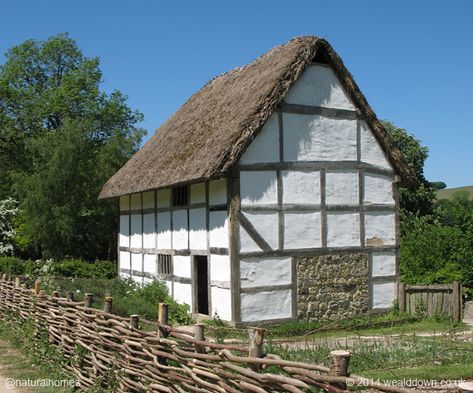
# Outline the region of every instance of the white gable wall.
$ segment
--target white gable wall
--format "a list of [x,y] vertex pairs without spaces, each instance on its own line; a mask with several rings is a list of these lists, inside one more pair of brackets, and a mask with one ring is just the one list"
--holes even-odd
[[[241,223],[239,232],[241,296],[241,321],[246,322],[293,317],[294,288],[288,290],[286,280],[278,276],[287,273],[272,256],[276,252],[286,256],[296,255],[301,250],[312,250],[319,253],[328,248],[334,253],[349,250],[369,253],[372,273],[370,293],[372,308],[379,309],[390,307],[395,296],[397,243],[393,169],[366,122],[359,118],[355,107],[329,67],[322,65],[311,65],[303,74],[285,97],[281,113],[275,112],[266,123],[240,160],[240,189],[242,213],[251,224]],[[322,108],[343,110],[337,115]],[[287,305],[287,309],[281,310],[282,305]],[[256,268],[256,259],[261,269]]]

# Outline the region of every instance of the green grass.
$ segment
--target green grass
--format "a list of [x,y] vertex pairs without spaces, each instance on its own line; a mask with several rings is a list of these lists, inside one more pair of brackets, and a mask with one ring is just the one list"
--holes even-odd
[[265,352],[278,355],[287,360],[307,362],[329,365],[329,355],[332,350],[343,349],[351,351],[350,372],[364,377],[385,380],[397,380],[407,378],[434,379],[436,380],[469,378],[473,378],[473,342],[461,340],[454,335],[446,334],[442,336],[430,337],[408,336],[383,336],[367,339],[362,337],[337,340],[329,338],[320,338],[295,345],[281,344],[269,341],[265,348]]
[[[4,330],[0,328],[0,365],[2,376],[6,378],[10,378],[23,381],[27,380],[36,381],[49,379],[54,380],[69,380],[69,378],[55,373],[51,374],[50,368],[45,366],[31,358],[28,354],[19,352],[19,350],[11,348],[13,343],[18,348],[18,343]],[[73,388],[47,387],[39,387],[28,389],[36,393],[66,393],[73,392]]]
[[473,200],[473,185],[471,186],[466,186],[462,187],[445,189],[437,191],[437,198],[440,199],[451,199],[453,196],[455,192],[461,191],[465,191],[469,193],[471,199],[472,198]]

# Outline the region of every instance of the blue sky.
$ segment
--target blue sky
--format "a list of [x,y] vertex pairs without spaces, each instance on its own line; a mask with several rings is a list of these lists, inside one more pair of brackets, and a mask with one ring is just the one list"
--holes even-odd
[[174,112],[194,92],[215,75],[247,63],[274,46],[299,35],[315,34],[326,38],[341,56],[379,117],[390,120],[399,126],[407,129],[429,147],[430,153],[425,172],[428,180],[443,180],[451,187],[473,184],[473,0],[431,1],[319,1],[231,1],[83,0],[79,1],[49,0],[39,1],[11,0],[2,2],[2,20],[0,24],[0,64],[4,61],[3,53],[10,47],[30,38],[43,39],[61,32],[69,32],[86,55],[100,57],[104,78],[103,88],[107,91],[118,89],[128,95],[130,105],[144,113],[145,121],[140,125],[151,133]]

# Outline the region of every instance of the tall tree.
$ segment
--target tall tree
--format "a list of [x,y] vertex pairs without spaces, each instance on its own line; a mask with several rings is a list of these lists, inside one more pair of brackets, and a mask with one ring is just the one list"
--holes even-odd
[[418,184],[412,188],[401,188],[400,193],[401,219],[411,215],[418,216],[424,216],[433,214],[434,210],[435,196],[435,190],[425,178],[424,173],[424,165],[429,153],[428,147],[422,145],[420,141],[404,129],[397,127],[392,122],[386,121],[382,121],[384,127],[394,140],[398,148],[402,152],[407,163],[415,174]]
[[18,233],[21,244],[36,254],[59,257],[65,255],[91,257],[103,257],[109,255],[112,248],[115,219],[111,211],[114,205],[96,200],[101,184],[122,165],[139,146],[144,132],[135,126],[143,118],[141,113],[134,111],[128,106],[126,97],[118,90],[108,95],[100,90],[102,76],[98,58],[88,58],[83,55],[75,42],[64,33],[42,41],[28,40],[6,52],[6,61],[0,69],[0,199],[12,196],[20,202],[19,224]]

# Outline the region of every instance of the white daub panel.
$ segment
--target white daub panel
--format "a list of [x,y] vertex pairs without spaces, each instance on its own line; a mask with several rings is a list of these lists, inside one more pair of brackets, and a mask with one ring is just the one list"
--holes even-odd
[[129,234],[130,230],[129,225],[130,216],[128,215],[121,215],[120,218],[120,225],[119,242],[119,246],[128,247],[129,247],[130,241]]
[[381,277],[396,276],[396,255],[394,251],[390,251],[386,252],[372,252],[372,277]]
[[239,227],[239,232],[240,248],[240,252],[247,252],[262,251],[262,250],[254,241],[246,231],[245,229],[240,226]]
[[173,297],[175,301],[181,304],[186,303],[184,304],[192,305],[192,289],[191,284],[183,284],[185,283],[174,282],[173,287]]
[[210,255],[210,277],[211,281],[225,282],[229,283],[231,279],[230,258],[228,255]]
[[290,90],[285,98],[285,102],[295,104],[354,110],[355,108],[342,87],[338,79],[330,67],[321,65],[310,65],[303,73]]
[[391,177],[377,174],[364,173],[364,204],[379,204],[394,205],[393,181]]
[[132,214],[131,217],[131,226],[130,243],[130,247],[135,248],[141,248],[142,246],[142,215],[140,214]]
[[125,211],[129,210],[130,202],[129,195],[124,195],[126,196],[121,196],[119,199],[119,210],[121,211]]
[[253,293],[241,293],[241,318],[243,322],[262,321],[267,320],[292,318],[292,297],[291,290],[275,290]]
[[244,216],[248,219],[259,234],[269,245],[270,247],[274,249],[278,247],[278,214],[275,212],[261,212],[255,213],[243,212]]
[[131,267],[132,271],[139,272],[143,272],[143,267],[142,265],[143,261],[143,257],[141,253],[131,253]]
[[283,197],[283,204],[313,204],[318,205],[321,203],[320,194],[320,171],[282,171],[281,175],[282,179]]
[[341,170],[335,171],[326,171],[326,205],[359,205],[359,196],[358,173],[357,171]]
[[365,241],[367,246],[391,245],[395,245],[395,216],[394,212],[365,212]]
[[230,321],[232,318],[231,295],[231,291],[228,289],[224,289],[216,287],[211,287],[212,316],[218,315],[222,320]]
[[165,189],[161,190],[157,190],[157,207],[159,208],[163,208],[170,207],[171,195],[171,190],[169,189]]
[[148,192],[144,192],[143,195],[142,200],[143,198],[143,209],[151,209],[155,207],[155,193],[152,191]]
[[229,240],[227,212],[225,211],[211,211],[209,214],[209,237],[210,247],[224,248],[228,248],[228,244]]
[[356,126],[356,120],[351,120],[328,118],[317,115],[311,115],[293,114],[283,113],[283,119],[284,161],[347,161],[357,159]]
[[207,242],[206,219],[206,208],[199,208],[197,209],[189,209],[189,237],[190,249],[197,250],[207,250]]
[[141,193],[137,193],[139,194],[132,194],[131,197],[130,202],[130,206],[131,210],[138,210],[142,208],[141,201]]
[[365,162],[383,169],[391,170],[392,172],[392,167],[388,160],[387,160],[383,150],[365,121],[360,121],[361,129],[360,141],[361,143],[361,161]]
[[277,258],[260,258],[242,259],[240,262],[240,273],[241,287],[246,288],[273,285],[278,285],[291,284],[292,280],[292,262],[291,258]]
[[279,161],[279,126],[277,113],[273,113],[261,130],[240,159],[240,164],[266,163],[277,162]]
[[209,205],[213,206],[216,205],[223,205],[227,203],[226,179],[218,179],[220,180],[209,181]]
[[321,247],[321,216],[320,212],[292,212],[290,213],[284,213],[284,248],[287,249],[312,248],[317,247]]
[[240,174],[241,206],[249,206],[273,204],[277,204],[277,178],[276,171],[251,171],[247,172],[243,171]]
[[144,254],[143,261],[143,272],[150,274],[155,275],[157,274],[156,263],[156,255],[154,254]]
[[205,203],[206,198],[205,191],[205,183],[199,183],[197,184],[192,184],[190,190],[191,191],[190,196],[190,200],[191,204]]
[[187,210],[176,210],[172,212],[173,226],[173,237],[172,241],[173,249],[179,250],[180,249],[188,249],[188,223]]
[[119,258],[119,269],[125,269],[130,270],[131,266],[131,257],[129,252],[125,251],[120,251]]
[[359,246],[361,245],[360,238],[360,218],[358,213],[330,212],[327,215],[327,247],[338,247]]
[[156,247],[155,224],[155,217],[154,213],[150,214],[147,214],[143,215],[143,248],[149,249],[153,249]]
[[388,282],[386,283],[373,283],[372,289],[372,293],[373,309],[386,309],[392,307],[393,303],[396,298],[396,287],[395,282]]
[[173,274],[176,276],[186,278],[191,278],[191,257],[189,256],[179,256],[175,255],[174,257],[173,255]]
[[157,234],[157,241],[159,249],[172,249],[171,234],[171,212],[163,212],[157,214],[157,221],[158,219],[157,226],[158,229]]

